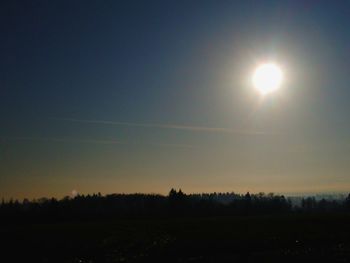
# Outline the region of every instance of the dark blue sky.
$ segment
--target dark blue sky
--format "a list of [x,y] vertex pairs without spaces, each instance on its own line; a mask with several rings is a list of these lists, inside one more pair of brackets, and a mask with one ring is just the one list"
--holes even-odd
[[[0,190],[5,198],[13,197],[61,196],[75,189],[81,192],[105,192],[122,191],[167,192],[170,187],[181,187],[189,191],[268,191],[287,192],[342,191],[349,186],[350,150],[349,97],[350,3],[345,1],[78,1],[2,1],[0,5],[0,165]],[[267,60],[281,64],[286,79],[282,89],[262,102],[251,86],[250,79],[256,65]]]

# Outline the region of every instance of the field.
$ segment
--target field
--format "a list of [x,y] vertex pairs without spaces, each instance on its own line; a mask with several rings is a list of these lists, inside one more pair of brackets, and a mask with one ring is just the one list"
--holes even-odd
[[1,257],[9,258],[5,262],[125,262],[265,262],[286,262],[315,261],[346,262],[350,261],[350,215],[320,215],[292,214],[290,215],[202,218],[142,219],[128,219],[108,221],[56,223],[44,224],[2,225],[0,229],[1,239]]

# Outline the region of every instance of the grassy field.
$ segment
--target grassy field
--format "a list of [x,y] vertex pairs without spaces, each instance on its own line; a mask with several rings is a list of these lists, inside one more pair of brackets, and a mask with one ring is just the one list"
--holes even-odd
[[2,225],[0,229],[1,239],[1,256],[10,258],[4,262],[26,262],[34,260],[38,262],[207,262],[290,262],[313,261],[350,262],[350,215],[277,215],[271,216],[204,218],[152,219],[137,219],[91,222],[84,222],[20,225]]

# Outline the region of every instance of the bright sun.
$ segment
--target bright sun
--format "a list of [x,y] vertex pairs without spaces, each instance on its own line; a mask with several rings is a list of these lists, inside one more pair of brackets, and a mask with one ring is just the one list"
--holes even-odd
[[267,64],[262,64],[257,67],[254,73],[252,80],[255,88],[263,95],[273,92],[280,88],[283,79],[283,75],[281,70],[276,64],[270,63],[265,63]]

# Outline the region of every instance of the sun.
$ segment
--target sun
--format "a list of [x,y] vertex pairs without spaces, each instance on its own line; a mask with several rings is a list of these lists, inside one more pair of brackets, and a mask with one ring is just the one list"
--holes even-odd
[[272,63],[266,63],[258,66],[255,71],[252,79],[254,87],[263,95],[273,92],[279,89],[281,85],[283,79],[283,75],[282,71],[276,64]]

